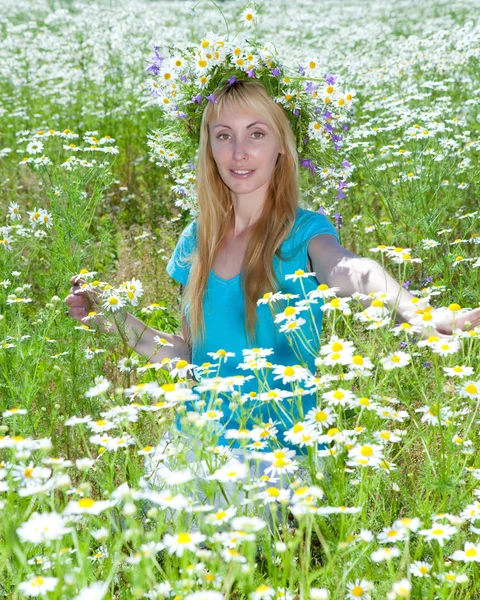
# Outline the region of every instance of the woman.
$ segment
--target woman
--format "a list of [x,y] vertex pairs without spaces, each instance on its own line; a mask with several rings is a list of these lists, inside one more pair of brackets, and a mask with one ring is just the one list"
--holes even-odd
[[[256,303],[266,294],[279,291],[303,297],[301,283],[286,276],[301,270],[312,274],[301,280],[305,293],[316,289],[320,282],[338,290],[337,296],[349,296],[354,293],[386,292],[393,300],[389,304],[399,320],[409,320],[412,296],[374,260],[354,255],[340,245],[336,231],[325,216],[299,208],[298,160],[294,135],[283,108],[271,99],[262,85],[254,80],[236,82],[223,88],[203,111],[197,168],[198,218],[184,230],[166,270],[184,287],[182,299],[182,335],[172,335],[155,331],[130,314],[122,315],[130,347],[158,362],[169,356],[200,366],[213,360],[209,354],[224,350],[218,373],[223,376],[244,374],[237,366],[242,363],[242,350],[254,347],[274,350],[267,358],[274,365],[281,365],[276,379],[271,368],[265,383],[280,391],[291,390],[291,384],[281,384],[281,368],[301,362],[314,373],[314,342],[322,324],[321,301],[312,306],[312,317],[304,327],[306,348],[291,348],[286,335],[279,332],[268,303]],[[256,421],[279,417],[278,407],[265,403],[254,411],[250,420],[238,419],[231,403],[225,399],[222,404],[223,420],[229,428],[251,427]],[[67,299],[71,316],[80,321],[89,313],[90,300],[74,279],[72,293]],[[280,429],[284,431],[316,404],[315,394],[303,396],[300,403],[292,403]],[[476,326],[480,323],[480,308],[456,318],[455,327],[464,328],[467,321]],[[242,389],[244,400],[254,398],[259,389],[258,381],[254,378],[246,381]],[[452,322],[436,323],[436,336],[452,334]],[[173,345],[157,349],[154,338],[159,335]],[[280,313],[279,305],[272,303],[273,312]],[[207,363],[202,371],[212,374]],[[227,443],[222,436],[217,443]]]

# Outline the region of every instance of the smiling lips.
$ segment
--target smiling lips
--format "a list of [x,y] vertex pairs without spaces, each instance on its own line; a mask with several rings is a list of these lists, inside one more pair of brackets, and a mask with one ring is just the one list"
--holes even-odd
[[255,171],[253,170],[243,170],[238,169],[240,170],[230,170],[230,172],[234,177],[243,179],[248,177]]

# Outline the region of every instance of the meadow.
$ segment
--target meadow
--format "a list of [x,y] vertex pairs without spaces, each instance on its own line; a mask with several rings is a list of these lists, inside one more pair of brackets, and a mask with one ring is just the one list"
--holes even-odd
[[[170,44],[198,44],[210,32],[228,37],[240,28],[244,5],[237,2],[126,1],[0,0],[0,564],[0,598],[197,600],[452,599],[480,599],[479,327],[456,328],[450,341],[420,335],[420,329],[446,315],[460,316],[480,304],[479,150],[480,112],[480,17],[477,1],[304,0],[256,2],[256,38],[271,41],[296,72],[314,62],[317,77],[334,74],[340,89],[354,98],[343,122],[343,147],[324,170],[322,185],[304,187],[302,206],[328,214],[348,250],[377,260],[415,296],[409,322],[397,324],[379,292],[365,309],[359,296],[341,299],[321,284],[314,297],[324,299],[324,326],[317,352],[317,373],[279,367],[279,377],[292,386],[293,397],[282,400],[267,390],[258,398],[241,396],[241,381],[214,377],[228,348],[212,348],[212,362],[199,389],[189,377],[191,366],[173,358],[157,364],[129,349],[124,336],[103,331],[91,320],[81,324],[69,317],[64,302],[75,274],[103,291],[103,310],[116,319],[110,298],[159,332],[181,331],[179,289],[164,270],[182,230],[193,220],[189,205],[160,162],[155,143],[160,111],[150,93],[157,50]],[[250,430],[229,430],[249,467],[264,459],[270,463],[269,477],[255,477],[215,436],[222,400],[245,415],[260,403],[270,403],[275,418]],[[305,394],[314,394],[318,406],[287,433],[294,452],[276,434],[284,411]],[[246,353],[243,374],[258,377],[268,368],[268,348]],[[184,422],[184,435],[169,437],[176,412]],[[301,344],[301,322],[286,333]],[[301,274],[297,274],[299,301],[304,300]],[[252,34],[245,25],[239,37]]]

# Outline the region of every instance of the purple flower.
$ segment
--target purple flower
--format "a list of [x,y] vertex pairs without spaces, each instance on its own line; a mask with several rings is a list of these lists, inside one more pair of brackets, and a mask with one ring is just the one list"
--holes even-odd
[[255,75],[254,68],[251,69],[246,71],[247,75],[251,78],[255,78]]
[[187,83],[187,77],[185,75],[181,75],[180,78],[181,81],[185,83],[186,81]]
[[326,120],[331,119],[332,117],[332,113],[329,111],[325,111],[321,116]]
[[[345,197],[345,195],[343,191],[339,191],[336,197],[338,199],[344,199]],[[337,228],[341,228],[341,224],[340,226]],[[338,149],[337,147],[336,149]]]
[[192,98],[192,103],[198,103],[200,105],[202,102],[202,96],[203,95],[199,94]]
[[422,280],[422,286],[426,286],[426,285],[431,283],[433,280],[433,276],[427,276],[426,278]]
[[179,112],[178,114],[178,118],[184,119],[187,118],[187,114],[183,112]]
[[309,140],[307,136],[306,138],[303,138],[302,141],[303,144],[307,144]]
[[312,94],[319,86],[319,83],[316,83],[308,80],[305,86],[305,92],[308,93]]
[[329,73],[329,74],[324,76],[325,82],[329,85],[334,85],[336,80],[336,76],[332,75],[334,74]]
[[344,124],[343,123],[342,128],[344,131],[348,130],[348,125]]
[[206,99],[214,104],[216,104],[218,103],[213,93],[209,94],[211,95],[206,96]]
[[343,220],[341,215],[339,212],[335,212],[333,216],[334,216],[336,224],[337,229],[341,229],[342,227]]
[[349,168],[351,168],[351,165],[348,160],[344,160],[342,163],[343,166],[348,169]]
[[401,349],[403,349],[407,347],[408,345],[408,343],[404,341],[401,341],[399,345]]
[[299,74],[303,76],[305,73],[305,67],[301,65],[299,65],[298,70]]
[[402,287],[406,289],[407,290],[409,289],[411,282],[412,281],[408,280],[402,283]]
[[423,363],[423,366],[426,368],[431,368],[432,366],[432,364],[428,361],[427,361]]
[[327,216],[327,214],[323,207],[321,207],[316,211],[319,213],[323,215]]
[[300,112],[298,109],[295,109],[294,111],[294,115],[297,116],[299,116]]
[[164,57],[158,53],[158,50],[159,46],[155,46],[154,49],[155,54],[153,55],[151,59],[152,63],[146,70],[147,72],[151,72],[155,75],[157,75],[164,59]]
[[276,67],[275,68],[271,70],[271,72],[275,77],[279,77],[281,74],[280,68]]
[[234,84],[237,80],[235,75],[234,75],[228,79],[227,82],[230,86]]

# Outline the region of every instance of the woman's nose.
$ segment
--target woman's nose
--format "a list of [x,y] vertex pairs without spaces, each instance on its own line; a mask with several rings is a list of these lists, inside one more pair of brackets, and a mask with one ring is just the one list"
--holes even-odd
[[234,146],[233,159],[238,161],[245,160],[247,157],[247,150],[244,142],[240,141],[236,141]]

